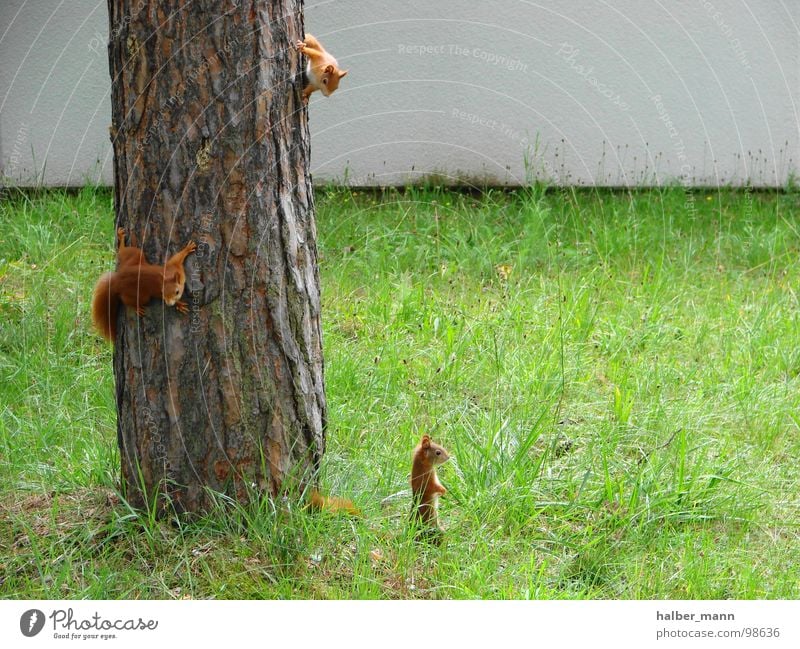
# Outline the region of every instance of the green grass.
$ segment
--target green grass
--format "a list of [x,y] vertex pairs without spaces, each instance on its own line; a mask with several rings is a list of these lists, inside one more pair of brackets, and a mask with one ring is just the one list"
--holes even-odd
[[[268,500],[216,511],[192,523],[155,521],[128,509],[115,494],[118,473],[110,350],[89,327],[89,303],[96,276],[113,264],[111,198],[104,190],[12,196],[0,206],[0,597],[22,598],[800,598],[800,304],[800,224],[797,193],[693,192],[696,210],[689,210],[681,188],[632,192],[488,192],[476,196],[429,188],[373,194],[333,188],[317,193],[329,423],[322,482],[325,491],[352,498],[364,512],[363,520],[314,514]],[[424,431],[456,455],[439,473],[449,492],[440,505],[445,535],[439,548],[416,542],[407,528],[409,453]]]

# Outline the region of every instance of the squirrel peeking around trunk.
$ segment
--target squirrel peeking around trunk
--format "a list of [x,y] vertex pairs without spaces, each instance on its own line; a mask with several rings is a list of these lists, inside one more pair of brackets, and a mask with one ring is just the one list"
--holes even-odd
[[433,442],[427,434],[422,436],[420,443],[414,448],[412,463],[411,483],[413,498],[411,521],[421,524],[430,531],[437,532],[441,531],[438,520],[438,497],[447,493],[446,489],[439,481],[436,471],[437,467],[450,459],[450,455],[445,448]]
[[92,316],[94,324],[103,337],[113,342],[116,340],[117,319],[120,303],[134,308],[139,316],[144,316],[144,307],[152,298],[160,297],[167,306],[174,306],[182,313],[188,313],[187,303],[179,301],[184,291],[186,275],[183,265],[185,258],[196,249],[195,241],[190,241],[182,250],[170,257],[164,266],[150,264],[145,259],[143,251],[134,245],[125,246],[125,231],[120,227],[117,231],[118,249],[116,271],[103,274],[99,279],[94,290],[92,305]]
[[338,87],[340,80],[347,75],[348,70],[341,70],[336,59],[326,51],[318,40],[310,34],[306,34],[304,41],[298,41],[295,45],[296,49],[305,55],[307,59],[305,74],[307,82],[303,90],[303,99],[306,103],[313,91],[320,90],[325,97],[330,96]]

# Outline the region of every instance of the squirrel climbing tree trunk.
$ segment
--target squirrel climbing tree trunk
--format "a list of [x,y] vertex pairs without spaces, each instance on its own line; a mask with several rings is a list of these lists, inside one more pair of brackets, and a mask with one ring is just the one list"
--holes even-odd
[[110,28],[109,54],[112,88],[115,223],[136,237],[150,263],[159,263],[193,239],[199,248],[185,260],[187,315],[154,300],[139,318],[132,308],[120,311],[114,357],[119,443],[123,491],[134,506],[181,512],[208,509],[217,491],[241,501],[264,491],[276,497],[289,484],[303,484],[315,473],[323,452],[326,412],[320,320],[319,281],[307,117],[302,102],[301,59],[292,44],[303,37],[302,0],[109,0]]

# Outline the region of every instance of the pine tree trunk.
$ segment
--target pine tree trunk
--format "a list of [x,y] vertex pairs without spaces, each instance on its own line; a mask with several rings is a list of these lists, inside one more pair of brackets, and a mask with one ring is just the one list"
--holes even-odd
[[301,101],[301,59],[292,44],[303,37],[301,0],[109,0],[115,194],[116,223],[135,236],[151,263],[161,263],[193,238],[199,249],[187,258],[186,316],[154,299],[142,318],[128,308],[119,317],[114,366],[123,490],[133,506],[192,512],[205,510],[214,498],[209,489],[242,501],[261,491],[277,496],[288,483],[304,484],[314,475],[323,452],[326,409],[323,380],[319,285],[307,115]]

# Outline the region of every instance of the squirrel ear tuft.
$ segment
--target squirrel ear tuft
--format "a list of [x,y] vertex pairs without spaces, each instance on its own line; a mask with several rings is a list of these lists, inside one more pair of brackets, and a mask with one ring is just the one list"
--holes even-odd
[[349,70],[344,70],[339,72],[339,77],[340,79],[347,75],[347,74]]
[[332,73],[334,70],[334,66],[329,64],[329,65],[326,66],[324,70],[325,73]]
[[421,445],[424,449],[430,447],[431,440],[429,436],[426,434],[422,436]]

